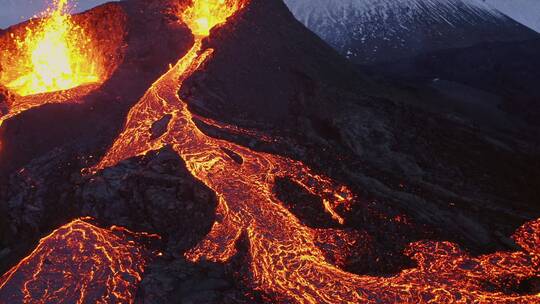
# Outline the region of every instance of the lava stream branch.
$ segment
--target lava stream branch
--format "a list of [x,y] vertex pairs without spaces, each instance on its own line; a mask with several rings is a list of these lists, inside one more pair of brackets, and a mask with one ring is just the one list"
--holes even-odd
[[[475,258],[469,256],[452,243],[426,242],[412,244],[407,253],[420,265],[389,278],[354,275],[342,270],[329,262],[316,243],[317,231],[306,226],[286,208],[273,192],[276,177],[289,177],[310,192],[322,198],[326,209],[338,223],[344,221],[335,209],[339,205],[348,206],[353,198],[350,191],[323,176],[315,174],[303,163],[267,153],[260,152],[223,140],[211,137],[199,130],[185,102],[177,94],[184,80],[200,67],[212,54],[213,50],[201,50],[201,40],[208,35],[208,30],[201,30],[200,26],[209,20],[194,17],[196,28],[189,20],[183,19],[192,28],[196,38],[193,48],[153,85],[129,113],[124,130],[95,169],[102,169],[116,164],[121,161],[167,145],[172,147],[184,161],[191,174],[215,192],[219,200],[218,219],[205,239],[185,255],[191,261],[207,260],[226,263],[236,253],[235,244],[240,235],[248,235],[250,270],[254,287],[287,302],[304,303],[358,303],[362,302],[405,303],[463,303],[476,302],[499,303],[527,303],[540,301],[540,295],[511,295],[485,290],[482,282],[492,280],[495,284],[504,277],[514,280],[517,284],[527,278],[537,275],[538,244],[524,248],[523,252],[501,253]],[[195,1],[188,13],[197,15],[197,6],[209,2],[220,5],[232,15],[240,6],[228,6],[230,1]],[[157,138],[151,136],[152,125],[167,116],[170,117],[166,132]],[[537,239],[540,229],[538,221],[527,224],[533,227],[528,236]],[[242,158],[242,162],[236,162],[226,151],[230,151]]]

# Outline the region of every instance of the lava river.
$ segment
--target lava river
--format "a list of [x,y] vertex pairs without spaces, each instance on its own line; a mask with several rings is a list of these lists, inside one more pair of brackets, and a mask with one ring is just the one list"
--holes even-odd
[[[227,141],[208,136],[198,129],[186,104],[177,94],[184,80],[202,67],[215,50],[202,48],[202,41],[214,26],[222,23],[248,3],[237,0],[196,0],[180,16],[191,29],[196,39],[193,48],[150,87],[146,93],[130,111],[123,131],[103,159],[94,169],[99,170],[116,164],[120,161],[170,145],[185,162],[191,174],[212,189],[219,199],[216,221],[207,237],[185,255],[191,261],[207,260],[224,263],[236,254],[235,243],[242,236],[247,237],[249,246],[250,274],[253,287],[264,292],[279,301],[301,303],[468,303],[472,302],[493,303],[525,303],[540,302],[540,295],[507,294],[484,288],[488,282],[498,287],[502,281],[519,283],[538,274],[540,221],[531,222],[522,227],[515,235],[516,240],[525,250],[521,252],[492,254],[475,258],[469,256],[452,243],[427,241],[411,244],[406,253],[418,262],[417,268],[405,270],[393,277],[374,277],[357,275],[346,272],[331,264],[316,244],[317,234],[322,232],[306,226],[288,210],[273,192],[274,181],[279,177],[287,177],[301,185],[308,191],[322,198],[325,209],[338,223],[344,221],[336,209],[347,208],[353,197],[347,188],[336,184],[324,176],[314,173],[303,163],[274,155],[255,151]],[[160,137],[154,138],[151,131],[153,124],[169,117],[167,130]]]

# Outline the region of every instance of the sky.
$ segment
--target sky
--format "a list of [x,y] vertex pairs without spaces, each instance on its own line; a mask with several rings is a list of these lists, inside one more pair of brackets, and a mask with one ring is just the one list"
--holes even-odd
[[[0,0],[0,28],[5,28],[9,26],[31,18],[34,15],[44,10],[52,0]],[[77,5],[76,11],[83,11],[106,2],[110,2],[110,0],[81,0],[77,1],[69,1]]]
[[484,0],[496,8],[517,21],[522,23],[534,29],[538,32],[540,32],[540,0]]

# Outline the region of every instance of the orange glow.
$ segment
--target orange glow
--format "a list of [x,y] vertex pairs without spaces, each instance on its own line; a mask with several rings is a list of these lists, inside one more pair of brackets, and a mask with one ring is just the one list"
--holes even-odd
[[22,96],[70,89],[81,85],[100,82],[102,78],[102,72],[98,66],[92,42],[87,36],[82,28],[73,23],[70,16],[67,12],[67,0],[55,0],[53,9],[49,8],[44,14],[45,16],[36,27],[29,25],[24,38],[16,38],[21,57],[18,60],[17,65],[4,70],[0,76],[0,82],[13,91]]
[[226,19],[243,6],[243,2],[236,0],[193,0],[192,5],[185,10],[182,15],[182,19],[190,28],[195,36],[208,36],[211,29],[220,24],[224,23]]
[[[327,177],[315,173],[303,163],[275,155],[251,150],[243,146],[209,136],[199,130],[187,105],[177,94],[184,81],[202,66],[214,54],[212,49],[202,50],[202,40],[213,26],[226,20],[222,12],[233,12],[244,5],[238,1],[196,1],[183,15],[196,37],[194,47],[154,83],[128,114],[124,129],[102,160],[94,169],[101,169],[115,165],[120,161],[168,146],[172,147],[185,162],[190,173],[214,191],[218,198],[217,219],[207,237],[185,255],[192,262],[204,260],[226,263],[236,254],[236,243],[242,234],[247,236],[250,277],[253,287],[275,297],[278,302],[291,303],[454,303],[525,303],[540,302],[540,295],[509,295],[483,289],[486,280],[496,286],[508,278],[517,283],[538,274],[540,221],[530,223],[516,234],[516,240],[523,246],[524,251],[512,253],[497,253],[476,258],[468,256],[454,244],[446,242],[420,242],[412,244],[406,253],[418,262],[418,267],[406,270],[393,277],[374,277],[351,274],[339,268],[347,249],[337,243],[355,244],[354,236],[338,229],[313,229],[306,226],[286,208],[273,192],[274,183],[278,177],[290,178],[310,193],[319,197],[327,213],[339,224],[346,222],[338,210],[347,209],[353,200],[353,194],[345,187],[337,184]],[[167,131],[158,138],[153,138],[151,130],[153,124],[167,114],[171,116]],[[331,246],[338,265],[334,265],[319,246],[321,241],[336,243]],[[239,133],[257,134],[207,119],[215,127]],[[236,154],[242,161],[232,159],[230,153]],[[212,12],[218,12],[218,18]]]
[[[52,103],[76,103],[84,101],[83,97],[95,90],[112,74],[123,60],[124,54],[122,47],[125,40],[127,15],[120,6],[110,6],[76,16],[67,15],[66,0],[56,2],[56,9],[49,9],[43,13],[43,19],[14,26],[0,35],[0,85],[7,86],[10,95],[4,115],[0,115],[0,127],[6,121],[30,109]],[[105,25],[98,24],[99,18],[108,18]],[[3,145],[0,141],[0,153]]]
[[123,228],[113,226],[109,229],[102,229],[87,223],[82,219],[78,219],[54,231],[49,235],[40,240],[39,244],[33,252],[0,278],[0,303],[33,303],[37,304],[54,303],[133,303],[136,291],[149,256],[145,249],[134,241],[135,237],[154,238],[158,236],[130,232]]

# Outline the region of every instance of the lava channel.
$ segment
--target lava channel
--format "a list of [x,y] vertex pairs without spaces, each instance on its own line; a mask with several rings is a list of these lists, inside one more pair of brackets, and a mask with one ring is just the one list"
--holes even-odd
[[5,304],[17,303],[34,304],[71,303],[133,303],[136,291],[149,256],[149,252],[134,241],[135,237],[154,238],[158,236],[143,234],[136,234],[119,227],[112,227],[108,229],[99,228],[88,223],[81,219],[77,219],[53,232],[42,239],[37,247],[33,252],[0,278],[0,303]]
[[[230,142],[208,136],[198,129],[186,104],[177,94],[184,80],[201,67],[215,50],[202,48],[202,42],[213,26],[223,23],[248,3],[240,0],[196,0],[181,14],[182,20],[192,29],[195,39],[194,47],[166,73],[160,77],[130,111],[123,131],[94,170],[113,166],[120,161],[168,146],[172,147],[185,162],[191,174],[212,189],[218,196],[217,219],[207,237],[185,255],[193,262],[204,260],[226,263],[236,254],[236,242],[242,235],[246,236],[249,246],[250,274],[253,287],[270,295],[279,303],[472,303],[523,303],[540,302],[540,295],[519,295],[487,290],[484,286],[488,281],[498,288],[504,278],[517,283],[538,275],[538,268],[540,221],[530,223],[523,227],[529,234],[517,238],[525,251],[512,253],[500,253],[474,258],[461,251],[454,243],[423,242],[411,244],[406,253],[418,262],[418,267],[406,270],[393,277],[376,277],[356,275],[344,271],[330,263],[317,245],[317,231],[306,226],[286,208],[273,192],[274,181],[279,177],[290,178],[311,193],[322,198],[326,210],[339,224],[345,221],[336,210],[338,206],[345,208],[350,205],[353,195],[346,187],[336,184],[326,177],[315,173],[303,163],[267,153],[258,152]],[[152,137],[151,126],[166,115],[171,116],[167,131],[157,139]],[[230,157],[231,151],[242,159],[241,163]]]

